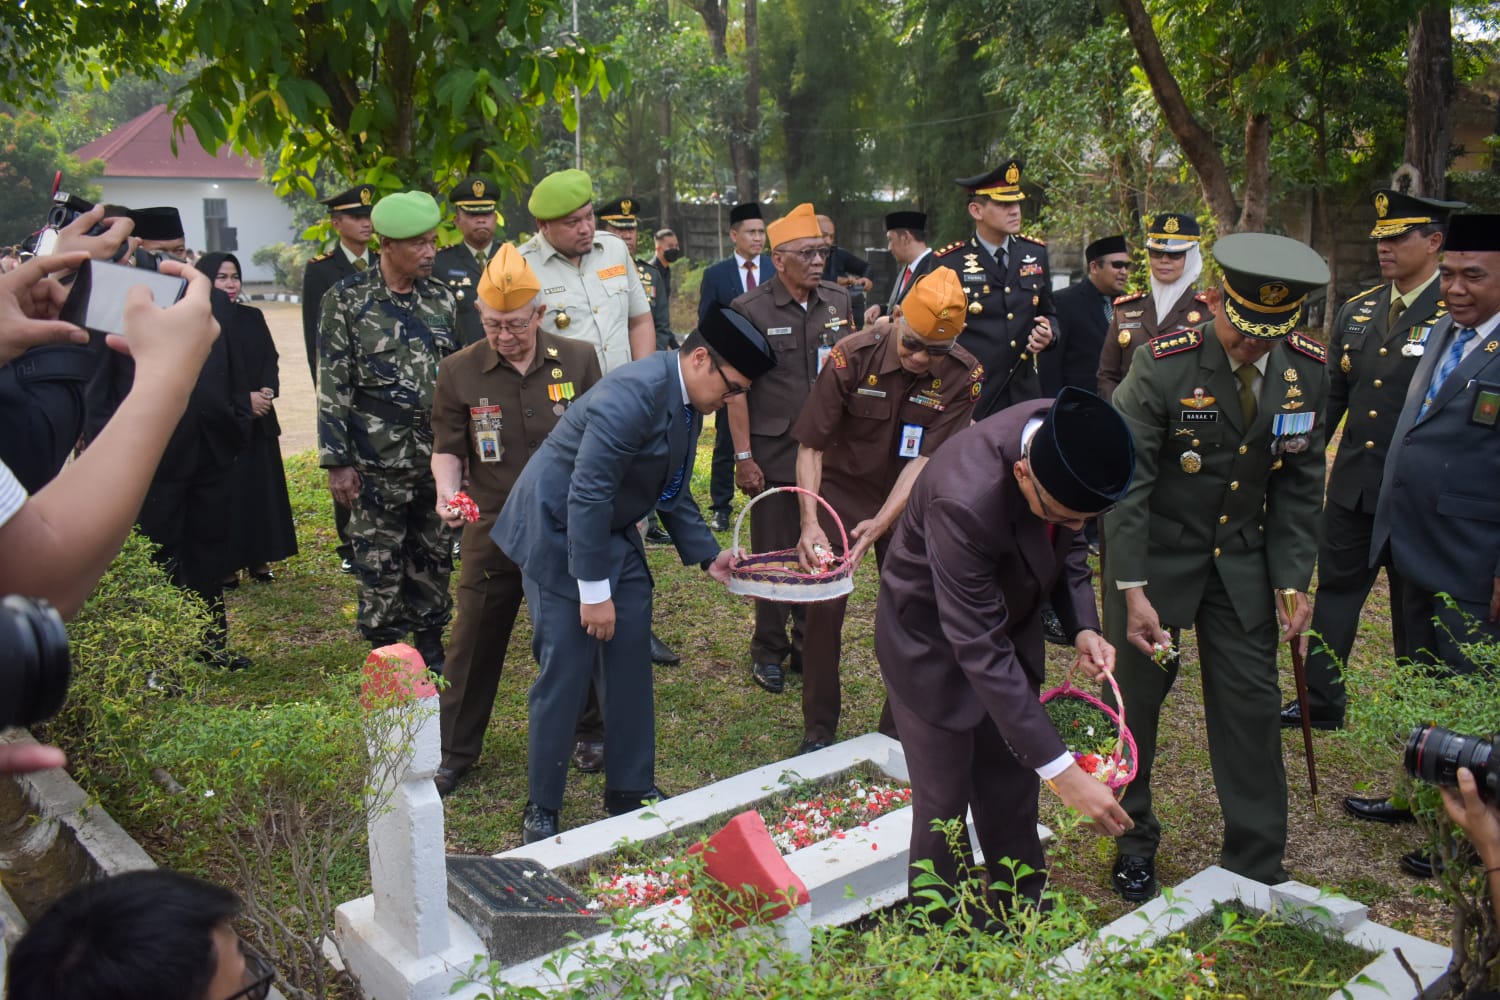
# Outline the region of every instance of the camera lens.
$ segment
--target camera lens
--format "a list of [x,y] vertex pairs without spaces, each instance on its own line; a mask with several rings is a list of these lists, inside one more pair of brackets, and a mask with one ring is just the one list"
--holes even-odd
[[1481,793],[1494,801],[1498,775],[1492,772],[1490,766],[1497,740],[1465,735],[1438,726],[1422,726],[1414,729],[1407,743],[1405,754],[1405,766],[1411,777],[1440,786],[1457,787],[1457,768],[1466,767],[1473,773]]
[[71,672],[67,635],[60,614],[45,600],[12,595],[0,599],[0,650],[8,651],[0,660],[0,689],[7,697],[0,697],[0,727],[33,725],[55,715],[65,700]]

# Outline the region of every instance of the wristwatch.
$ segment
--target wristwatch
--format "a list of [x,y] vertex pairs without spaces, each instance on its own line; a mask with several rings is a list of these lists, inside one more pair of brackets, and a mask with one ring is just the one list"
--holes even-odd
[[733,458],[735,462],[740,462],[752,459],[753,455],[752,451],[748,451],[734,453]]

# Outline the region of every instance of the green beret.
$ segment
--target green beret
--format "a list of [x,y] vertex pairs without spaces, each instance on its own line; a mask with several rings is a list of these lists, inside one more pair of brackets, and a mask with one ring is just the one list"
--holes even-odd
[[371,217],[374,230],[383,237],[394,239],[405,239],[421,235],[436,228],[442,219],[441,211],[436,201],[430,194],[420,191],[408,191],[384,197],[375,204]]
[[585,172],[577,169],[568,169],[553,173],[542,179],[535,187],[528,202],[528,210],[537,220],[548,221],[568,215],[593,200],[592,178]]

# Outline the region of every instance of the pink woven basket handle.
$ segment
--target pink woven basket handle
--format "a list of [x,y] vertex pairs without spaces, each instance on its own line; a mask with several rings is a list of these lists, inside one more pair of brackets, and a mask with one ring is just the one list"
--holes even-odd
[[[1124,702],[1118,685],[1111,670],[1102,671],[1102,675],[1114,694],[1117,708],[1113,708],[1091,693],[1072,684],[1073,673],[1077,665],[1076,659],[1068,670],[1061,685],[1044,693],[1040,699],[1043,704],[1059,695],[1077,697],[1108,715],[1117,716],[1119,733],[1116,743],[1115,756],[1122,758],[1128,745],[1130,761],[1138,762],[1139,756],[1137,744],[1126,723]],[[1110,786],[1118,795],[1134,776],[1132,773],[1130,779]]]
[[849,552],[848,538],[842,521],[832,506],[818,494],[795,486],[785,486],[768,489],[752,498],[741,511],[736,520],[732,544],[734,550],[738,551],[742,525],[751,508],[759,501],[775,493],[786,492],[811,496],[829,513],[838,529],[843,551],[843,558],[847,560]]

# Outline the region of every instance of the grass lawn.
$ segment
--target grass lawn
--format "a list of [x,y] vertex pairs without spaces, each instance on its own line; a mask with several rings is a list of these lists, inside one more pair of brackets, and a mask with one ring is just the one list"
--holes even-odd
[[[801,738],[800,687],[793,674],[786,693],[773,697],[749,679],[750,603],[713,584],[695,566],[683,567],[671,549],[651,548],[648,555],[656,580],[655,631],[684,658],[680,666],[656,668],[658,784],[671,794],[792,755]],[[254,670],[214,677],[207,696],[233,705],[318,697],[332,691],[331,679],[358,669],[368,651],[353,624],[356,597],[353,579],[337,572],[331,503],[314,456],[306,452],[287,461],[301,554],[275,567],[277,579],[267,586],[247,581],[229,595],[231,646],[256,660]],[[1348,894],[1371,905],[1372,918],[1433,940],[1446,939],[1447,914],[1421,885],[1398,872],[1396,858],[1416,845],[1416,830],[1358,823],[1342,814],[1340,798],[1363,789],[1372,795],[1385,790],[1400,761],[1360,759],[1339,734],[1316,734],[1321,798],[1309,797],[1299,731],[1283,734],[1292,812],[1287,867],[1298,880]],[[1209,765],[1193,636],[1186,633],[1181,680],[1165,707],[1154,785],[1164,832],[1157,872],[1171,885],[1217,861],[1221,824]],[[535,673],[525,615],[516,628],[482,760],[446,803],[447,838],[450,851],[484,854],[517,847],[525,795],[526,693]],[[859,573],[845,628],[843,738],[874,731],[884,696],[871,641],[877,578],[873,559]],[[1100,919],[1111,919],[1127,909],[1108,888],[1113,845],[1077,831],[1054,846],[1052,874],[1061,887],[1100,903]],[[188,854],[180,829],[131,829],[161,862],[224,877],[227,871],[214,857]],[[603,775],[571,775],[562,817],[565,829],[603,818]],[[1369,604],[1354,655],[1357,663],[1389,656],[1389,613],[1382,583]],[[711,434],[704,435],[692,483],[695,496],[707,496]],[[347,858],[347,898],[368,892],[363,857]],[[1050,678],[1056,683],[1069,661],[1063,649],[1049,648]],[[1057,800],[1043,791],[1043,821],[1056,814]],[[1293,691],[1289,660],[1283,650],[1283,692]],[[117,816],[129,829],[133,816]]]

